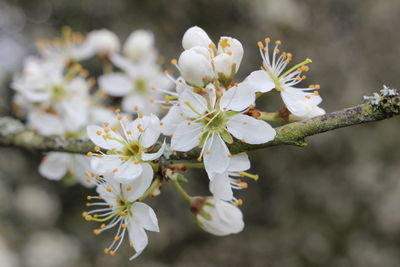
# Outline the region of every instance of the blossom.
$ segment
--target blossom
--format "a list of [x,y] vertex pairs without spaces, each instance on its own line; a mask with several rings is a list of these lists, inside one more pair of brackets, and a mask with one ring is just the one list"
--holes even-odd
[[308,111],[305,115],[301,116],[297,116],[291,113],[289,117],[290,121],[298,121],[311,118],[318,116],[324,115],[326,113],[325,110],[317,106],[313,105],[305,105],[308,110]]
[[[169,112],[163,120],[163,125],[162,129],[164,134],[168,134],[172,131],[171,149],[178,151],[188,151],[199,145],[202,148],[199,159],[204,158],[204,165],[211,181],[216,174],[221,174],[228,168],[231,155],[226,143],[232,143],[234,137],[246,143],[253,144],[258,144],[267,142],[271,140],[275,137],[275,130],[267,123],[247,115],[243,114],[254,101],[254,95],[248,87],[248,83],[243,83],[235,85],[225,92],[216,92],[215,87],[211,84],[203,91],[203,95],[198,94],[189,90],[182,92],[178,99],[179,103],[173,108]],[[163,126],[176,121],[175,127],[167,126]]]
[[[103,127],[92,125],[87,126],[87,134],[93,143],[97,145],[96,151],[100,153],[87,153],[91,158],[91,166],[94,171],[100,174],[105,174],[120,182],[125,183],[131,182],[139,177],[145,176],[144,179],[152,180],[153,176],[153,172],[151,166],[148,162],[159,158],[163,153],[165,146],[165,142],[157,152],[151,153],[156,142],[160,135],[160,122],[157,116],[152,114],[145,116],[139,114],[138,118],[132,121],[127,117],[120,115],[116,116],[120,123],[120,127],[110,127],[109,123],[105,122]],[[107,154],[101,152],[100,148],[108,150]],[[144,169],[150,169],[151,171],[144,171]]]
[[303,116],[310,112],[310,106],[317,106],[322,100],[318,93],[319,85],[311,85],[306,88],[296,88],[295,86],[307,77],[301,74],[309,70],[307,64],[311,63],[310,58],[296,65],[290,69],[284,72],[285,68],[292,61],[292,53],[282,52],[279,50],[280,41],[275,41],[275,46],[273,50],[271,60],[269,48],[270,38],[265,38],[265,46],[261,41],[258,44],[263,61],[263,69],[253,72],[245,79],[256,88],[256,92],[268,92],[274,88],[279,91],[284,102],[290,112],[296,116],[302,117]]
[[145,61],[134,62],[123,57],[117,54],[112,54],[109,59],[124,72],[114,72],[105,74],[99,77],[99,87],[106,93],[115,97],[123,97],[122,104],[122,109],[127,112],[159,113],[159,107],[156,105],[151,103],[153,99],[158,97],[159,93],[156,89],[168,89],[171,85],[169,80],[161,70],[160,66],[154,62],[143,60]]
[[90,32],[87,36],[87,38],[83,44],[83,46],[87,46],[87,48],[85,49],[91,50],[93,54],[97,53],[101,55],[106,55],[117,52],[120,50],[120,42],[118,36],[114,33],[106,29],[101,29],[99,30],[94,30]]
[[237,72],[243,56],[243,49],[242,44],[238,40],[231,37],[224,36],[220,38],[217,46],[211,41],[206,32],[199,27],[195,26],[187,30],[183,37],[182,44],[185,50],[180,56],[178,63],[178,67],[183,78],[191,85],[203,87],[211,80],[217,78],[225,85],[227,85],[231,82],[233,77]]
[[143,30],[139,29],[132,32],[128,37],[124,44],[123,51],[124,55],[129,59],[136,62],[141,61],[149,61],[154,62],[157,56],[157,52],[154,45],[154,36],[151,31]]
[[[125,235],[128,235],[130,241],[129,244],[137,252],[129,259],[131,260],[140,255],[148,243],[148,238],[145,230],[159,232],[158,220],[152,208],[146,204],[138,201],[150,186],[152,180],[144,179],[136,179],[126,184],[121,184],[112,179],[99,177],[95,180],[98,185],[97,190],[98,196],[88,196],[88,200],[99,200],[99,202],[87,203],[87,206],[95,206],[100,208],[98,208],[82,214],[88,221],[109,222],[108,224],[103,223],[100,228],[94,230],[94,234],[99,234],[105,231],[113,228],[117,228],[117,232],[112,243],[109,247],[104,249],[105,254],[114,255],[124,240]],[[150,165],[143,165],[143,172],[148,173],[142,177],[153,175]]]
[[203,198],[199,198],[195,199],[192,205],[192,212],[194,212],[195,217],[198,224],[202,229],[212,234],[219,236],[223,236],[231,234],[235,234],[241,232],[244,227],[243,217],[242,213],[239,208],[234,205],[229,203],[212,197]]
[[39,173],[46,178],[50,180],[59,180],[65,176],[66,174],[70,174],[74,177],[83,185],[87,187],[91,187],[95,185],[88,180],[84,178],[86,174],[90,171],[90,163],[86,156],[76,154],[59,152],[49,152],[43,159],[39,167]]
[[247,184],[239,179],[237,178],[243,176],[243,171],[244,171],[250,168],[250,162],[246,153],[240,153],[231,157],[229,164],[226,171],[220,174],[215,175],[214,179],[210,181],[209,187],[211,192],[215,198],[227,201],[235,201],[238,205],[241,201],[234,198],[232,189],[242,189],[247,188]]
[[62,30],[62,34],[61,38],[57,37],[52,40],[41,40],[37,42],[37,47],[40,53],[45,59],[49,60],[58,61],[63,63],[67,63],[71,62],[84,60],[89,58],[95,54],[95,48],[92,44],[85,43],[85,37],[80,34],[81,33],[74,32],[68,27],[64,27]]

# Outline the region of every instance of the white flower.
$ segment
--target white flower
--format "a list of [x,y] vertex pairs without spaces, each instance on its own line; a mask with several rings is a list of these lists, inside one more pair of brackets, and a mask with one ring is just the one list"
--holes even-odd
[[285,72],[283,72],[292,59],[292,55],[293,54],[279,51],[279,46],[281,42],[277,41],[272,53],[272,57],[270,60],[269,44],[270,40],[267,37],[265,41],[266,45],[265,48],[262,42],[258,43],[263,61],[263,69],[251,73],[246,79],[249,82],[256,88],[256,92],[268,92],[274,88],[279,91],[284,102],[290,112],[296,116],[302,117],[309,113],[309,107],[319,105],[322,100],[318,93],[319,85],[313,85],[306,88],[299,88],[293,87],[306,78],[302,73],[309,70],[307,64],[312,61],[308,59],[303,62],[296,65]]
[[204,30],[197,26],[193,26],[186,31],[182,39],[182,45],[185,50],[187,50],[193,47],[197,46],[201,46],[205,48],[208,48],[210,44],[213,44],[212,40],[210,39],[208,35]]
[[[87,134],[93,143],[102,148],[108,150],[107,154],[102,153],[94,154],[90,152],[87,156],[91,156],[91,167],[96,173],[105,174],[122,183],[127,183],[133,181],[139,177],[143,177],[151,181],[153,177],[153,172],[151,166],[148,162],[159,158],[163,153],[165,146],[165,141],[157,153],[149,153],[160,136],[160,120],[154,115],[144,116],[140,114],[136,120],[132,121],[120,115],[117,117],[120,122],[120,129],[117,127],[107,127],[110,126],[108,122],[104,123],[104,127],[89,125],[87,128]],[[150,171],[144,173],[144,169],[150,169]],[[100,148],[96,148],[99,152]]]
[[44,177],[50,180],[59,180],[63,178],[67,173],[71,174],[76,180],[86,187],[90,187],[94,186],[90,179],[85,179],[85,175],[90,171],[90,163],[87,157],[77,154],[58,152],[49,152],[43,159],[39,167],[39,173]]
[[99,30],[94,30],[89,33],[83,45],[89,47],[86,49],[92,49],[93,53],[97,53],[101,55],[106,55],[111,53],[118,52],[120,49],[120,42],[118,36],[114,33],[106,29],[103,29]]
[[42,40],[37,42],[37,47],[42,56],[47,60],[58,61],[66,64],[72,61],[79,61],[84,60],[89,58],[95,54],[94,46],[85,43],[85,38],[79,33],[74,32],[68,27],[64,27],[62,30],[62,34],[61,38],[54,38],[54,40]]
[[231,157],[228,167],[226,171],[220,174],[215,175],[214,179],[210,181],[209,187],[211,192],[215,198],[223,200],[228,201],[236,200],[233,195],[232,189],[242,189],[247,188],[247,183],[243,182],[237,178],[241,177],[240,173],[250,168],[250,162],[246,153],[240,153]]
[[125,43],[123,48],[123,52],[130,60],[135,61],[143,61],[141,60],[150,61],[154,61],[157,56],[157,52],[154,46],[154,36],[152,32],[145,30],[134,30],[128,37]]
[[206,231],[212,234],[219,236],[223,236],[231,234],[235,234],[241,232],[244,227],[243,217],[242,213],[239,208],[234,205],[224,201],[212,197],[208,197],[204,199],[200,199],[200,203],[196,203],[195,199],[195,205],[200,205],[199,209],[191,209],[196,211],[196,220],[201,228]]
[[123,97],[122,104],[122,109],[127,112],[159,113],[159,109],[158,105],[152,104],[151,101],[158,97],[159,92],[153,89],[164,89],[168,90],[171,86],[171,83],[161,70],[159,65],[153,62],[148,61],[134,62],[124,58],[117,54],[110,55],[110,60],[118,67],[125,72],[116,72],[105,74],[99,77],[99,87],[106,93],[115,97]]
[[[258,144],[267,142],[271,140],[275,137],[275,130],[267,123],[247,115],[242,114],[241,111],[245,111],[254,101],[255,97],[251,90],[245,82],[232,87],[227,91],[217,93],[213,86],[209,85],[202,95],[193,92],[189,90],[184,91],[179,97],[179,102],[177,106],[171,109],[163,121],[163,125],[162,129],[164,134],[168,134],[173,131],[171,143],[171,149],[184,152],[192,149],[197,146],[202,147],[199,159],[204,158],[204,165],[210,179],[212,180],[216,174],[224,173],[228,168],[231,155],[226,144],[234,142],[232,136],[246,143],[253,144]],[[174,125],[167,125],[172,123],[178,123]]]
[[[88,203],[87,206],[96,206],[98,208],[88,212],[84,212],[83,215],[87,220],[93,221],[104,222],[109,221],[108,224],[103,223],[99,229],[95,229],[93,233],[98,234],[115,227],[118,229],[114,240],[110,246],[103,251],[107,254],[114,255],[122,243],[126,234],[129,236],[130,246],[134,248],[136,252],[130,259],[131,260],[140,255],[148,243],[148,238],[145,230],[159,232],[158,221],[155,213],[152,208],[138,200],[150,186],[151,180],[141,178],[134,180],[127,184],[121,184],[107,177],[105,179],[99,178],[96,180],[98,184],[97,189],[99,196],[88,197],[88,200],[104,200],[94,203]],[[149,174],[144,176],[152,175],[152,169],[148,164],[143,167],[143,172]]]

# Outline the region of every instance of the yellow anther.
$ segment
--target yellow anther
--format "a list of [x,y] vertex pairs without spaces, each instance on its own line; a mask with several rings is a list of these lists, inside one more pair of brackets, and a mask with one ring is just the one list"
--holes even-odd
[[133,242],[131,241],[130,240],[129,245],[132,249],[133,247]]
[[197,161],[201,162],[203,160],[201,159],[203,158],[199,157],[198,156]]
[[158,88],[155,86],[151,86],[152,91],[153,90],[156,90]]
[[303,80],[305,80],[307,78],[306,75],[304,75],[300,78]]
[[98,159],[99,158],[103,158],[103,154],[97,154]]
[[101,132],[100,130],[95,133],[100,136],[102,134],[102,130]]
[[243,200],[241,199],[239,199],[233,203],[235,206],[241,206],[243,204]]
[[122,111],[119,109],[115,109],[115,113],[120,113]]
[[143,118],[144,115],[141,113],[139,114],[138,115],[139,118]]
[[105,254],[108,254],[109,253],[109,249],[107,248],[105,248],[104,251]]
[[276,52],[274,53],[278,53],[279,55],[280,51],[277,47],[274,51]]
[[95,235],[98,235],[102,232],[98,229],[94,229],[93,232]]
[[213,42],[212,44],[211,42],[208,46],[209,48],[213,48],[214,46]]
[[84,180],[88,183],[92,182],[91,181],[91,179],[89,177]]
[[318,96],[319,94],[319,92],[317,91],[315,91],[313,92],[314,96]]
[[127,228],[127,225],[125,224],[121,224],[121,228],[123,229]]
[[132,131],[128,130],[126,133],[126,134],[131,135],[132,133]]
[[112,256],[115,256],[115,251],[112,250],[108,253]]
[[114,173],[118,172],[118,168],[116,168],[111,171]]
[[106,128],[107,126],[108,128],[109,124],[108,122],[104,122],[103,124]]
[[296,80],[299,80],[297,81],[301,80],[301,77],[300,76],[296,76]]
[[123,116],[119,115],[117,117],[118,120],[122,120],[123,118]]
[[85,171],[84,174],[85,176],[89,176],[89,172],[87,171]]
[[111,130],[115,132],[119,129],[118,128],[117,126],[113,126],[112,128],[111,126]]
[[310,95],[306,95],[305,98],[310,99],[312,97]]
[[231,56],[232,54],[232,52],[230,51],[226,53]]
[[121,238],[119,236],[115,236],[114,239],[116,241],[117,241]]
[[88,216],[88,212],[84,211],[86,212],[82,212],[81,216],[82,214],[82,217],[84,217]]
[[176,59],[172,59],[171,62],[171,64],[176,65],[177,65],[177,60]]
[[267,37],[264,39],[265,43],[270,43],[270,41],[271,41],[269,37]]
[[163,126],[165,124],[162,122],[160,122],[160,126]]
[[133,164],[139,164],[140,163],[139,160],[135,159],[133,162],[135,163]]
[[320,85],[318,84],[316,84],[314,88],[318,90],[319,88],[320,90]]
[[276,41],[275,42],[276,45],[281,45],[283,43],[279,40],[278,40]]
[[88,207],[92,204],[90,203],[89,203],[84,204]]
[[108,192],[112,192],[112,188],[109,186],[107,187],[106,188],[107,193]]
[[106,227],[106,223],[105,225],[104,223],[100,225],[100,228],[103,229]]
[[109,129],[104,129],[104,132],[107,134],[109,131]]
[[93,177],[95,177],[95,173],[93,172],[92,172],[89,174]]
[[95,146],[94,150],[97,152],[99,152],[101,150],[99,146]]
[[132,186],[127,186],[126,189],[128,191],[132,190]]
[[138,111],[138,109],[139,109],[137,105],[134,106],[134,111]]
[[88,152],[87,155],[88,157],[92,157],[93,155],[93,153],[92,152]]
[[126,216],[126,212],[122,211],[118,214],[122,217]]
[[264,49],[264,44],[260,41],[258,42],[257,43],[257,44],[260,49]]
[[286,54],[288,58],[292,58],[293,54],[289,52]]

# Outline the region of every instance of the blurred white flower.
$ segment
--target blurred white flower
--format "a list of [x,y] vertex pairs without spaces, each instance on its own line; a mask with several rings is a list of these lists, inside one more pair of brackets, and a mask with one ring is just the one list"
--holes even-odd
[[91,166],[93,171],[100,174],[105,174],[110,176],[120,182],[125,183],[130,182],[140,177],[147,179],[151,181],[153,177],[153,172],[152,168],[148,162],[159,158],[163,153],[165,146],[165,142],[157,152],[153,153],[148,153],[157,141],[160,135],[160,122],[157,116],[153,115],[145,116],[139,113],[139,117],[133,121],[120,115],[117,116],[120,123],[120,129],[117,127],[108,128],[109,122],[104,123],[104,127],[89,125],[87,128],[87,135],[98,147],[97,152],[102,148],[108,150],[107,154],[100,152],[94,154],[90,152],[88,154],[91,158]]
[[94,30],[90,32],[87,36],[87,38],[83,44],[83,46],[86,46],[91,47],[92,51],[93,49],[93,54],[107,55],[115,52],[119,52],[120,48],[120,42],[118,36],[113,32],[106,29],[101,29],[99,30]]
[[32,222],[46,225],[50,225],[54,223],[57,219],[59,215],[60,208],[60,204],[58,198],[41,188],[36,186],[25,186],[18,188],[16,193],[14,202],[16,210],[25,218]]
[[263,69],[251,73],[245,80],[251,83],[256,92],[267,92],[275,88],[278,92],[279,91],[284,102],[289,111],[296,116],[300,117],[305,116],[310,112],[310,106],[316,106],[320,104],[322,100],[318,93],[319,85],[311,85],[306,88],[299,88],[293,87],[306,78],[302,73],[309,70],[307,64],[311,63],[310,58],[296,65],[285,72],[284,71],[286,67],[292,60],[292,53],[282,52],[279,50],[280,41],[276,41],[272,52],[272,56],[270,60],[270,47],[269,49],[270,38],[265,38],[265,47],[262,42],[258,42],[258,44],[263,61]]
[[155,62],[157,56],[157,52],[154,45],[154,35],[151,31],[143,30],[139,29],[132,32],[128,37],[124,44],[123,51],[124,55],[129,59],[136,62],[141,61],[148,61]]
[[231,234],[235,234],[240,232],[244,229],[243,215],[239,208],[234,205],[224,201],[212,197],[208,197],[204,199],[199,199],[200,203],[195,203],[195,205],[199,205],[199,209],[191,209],[194,211],[196,220],[199,226],[204,230],[212,234],[219,236],[223,236]]
[[39,167],[39,173],[44,177],[50,180],[58,180],[62,179],[65,175],[69,174],[73,177],[79,182],[83,185],[87,187],[92,187],[93,184],[85,180],[85,173],[91,172],[90,163],[89,159],[85,156],[77,154],[68,153],[60,152],[49,152],[43,159]]
[[6,242],[0,234],[0,262],[2,266],[7,267],[19,267],[20,265],[19,259],[17,254],[13,251],[9,249],[6,243]]
[[[126,233],[129,237],[130,245],[137,252],[129,259],[131,260],[140,255],[149,242],[145,230],[159,232],[158,221],[156,215],[151,207],[137,200],[144,194],[151,184],[151,180],[147,179],[143,176],[125,184],[121,184],[107,177],[94,180],[98,183],[97,190],[99,197],[89,195],[88,200],[95,200],[100,199],[106,202],[87,203],[87,206],[100,206],[100,208],[92,210],[88,212],[84,212],[83,215],[87,220],[92,221],[105,222],[109,221],[108,225],[104,223],[99,228],[94,230],[94,234],[99,234],[105,231],[116,227],[118,230],[113,242],[109,247],[104,249],[104,252],[113,256],[119,248],[123,241]],[[143,172],[147,172],[149,175],[153,173],[149,164],[143,167]]]
[[24,243],[22,250],[23,261],[25,266],[34,267],[52,267],[56,266],[60,267],[79,266],[78,262],[80,257],[80,245],[76,240],[66,235],[56,232],[36,232],[30,236]]

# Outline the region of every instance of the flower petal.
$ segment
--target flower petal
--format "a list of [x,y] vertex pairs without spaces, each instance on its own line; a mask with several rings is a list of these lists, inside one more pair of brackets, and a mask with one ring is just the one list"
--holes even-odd
[[59,180],[64,177],[67,172],[68,164],[70,155],[67,153],[50,152],[46,156],[41,163],[39,167],[39,173],[44,177],[51,180]]
[[122,189],[125,197],[127,201],[131,202],[135,201],[143,195],[150,186],[153,179],[153,170],[149,163],[143,163],[145,164],[141,164],[142,170],[142,171],[141,175],[132,181],[126,184],[122,185]]
[[145,161],[149,161],[157,159],[162,155],[164,151],[166,146],[166,143],[165,138],[161,147],[157,152],[153,153],[142,153],[142,160]]
[[210,191],[213,195],[216,198],[227,201],[231,201],[233,198],[233,194],[231,186],[229,177],[227,172],[223,172],[225,173],[215,175],[214,179],[210,181],[209,186]]
[[185,121],[178,125],[178,126],[172,137],[171,142],[171,149],[174,150],[185,152],[190,150],[195,147],[199,145],[200,141],[199,138],[201,137],[202,133],[202,127],[200,124],[196,123],[192,123],[188,121]]
[[154,211],[151,207],[144,203],[139,202],[135,202],[131,207],[131,211],[133,215],[133,219],[138,222],[140,226],[149,231],[159,232],[158,220]]
[[227,128],[230,133],[236,138],[246,143],[253,144],[259,144],[267,142],[273,140],[276,134],[275,130],[267,123],[261,120],[259,120],[249,116],[241,114],[238,114],[231,117],[227,123]]
[[142,164],[137,164],[135,163],[131,160],[127,160],[118,167],[116,172],[114,172],[114,179],[119,182],[125,184],[130,182],[137,178],[141,175],[143,170],[142,168]]
[[100,174],[107,174],[112,173],[113,170],[117,168],[122,164],[122,162],[119,158],[121,157],[118,155],[105,155],[102,157],[92,157],[90,161],[90,164],[93,171]]
[[132,260],[139,256],[143,250],[144,250],[148,243],[148,238],[146,233],[144,229],[140,226],[133,220],[130,220],[127,226],[128,226],[129,237],[131,242],[133,243],[133,248],[135,249],[136,253],[128,260]]
[[98,80],[99,82],[99,86],[103,91],[112,96],[119,97],[126,95],[129,91],[133,89],[133,85],[132,82],[126,74],[120,73],[111,73],[100,76]]
[[204,144],[205,148],[205,152],[203,156],[204,158],[204,165],[210,179],[211,181],[216,174],[222,173],[226,171],[229,164],[230,158],[230,153],[225,143],[222,139],[217,133],[213,133],[212,137]]
[[227,170],[229,172],[236,172],[248,170],[250,167],[250,161],[248,157],[247,153],[242,153],[234,155],[231,158],[230,163]]
[[187,90],[183,92],[182,93],[179,97],[180,106],[185,115],[190,118],[196,118],[204,114],[207,110],[207,102],[205,98],[198,94],[188,90]]
[[143,128],[144,132],[141,134],[140,139],[140,143],[146,148],[147,148],[155,144],[159,137],[161,133],[161,128],[160,121],[156,115],[152,114],[148,116],[144,116],[142,119]]
[[172,106],[168,112],[165,116],[161,121],[162,124],[161,128],[161,132],[165,135],[171,135],[176,130],[177,126],[181,123],[184,118],[181,114],[183,114],[181,108],[177,106]]
[[302,90],[291,87],[285,87],[283,91],[281,91],[281,96],[285,104],[290,112],[296,116],[305,116],[309,111],[309,105],[319,105],[322,100],[320,96],[316,96],[312,93],[304,92]]
[[264,92],[262,93],[268,92],[277,86],[275,84],[266,71],[262,70],[258,70],[251,73],[245,80],[245,81],[249,83],[254,92]]
[[255,102],[255,94],[253,90],[251,88],[249,83],[245,82],[244,82],[242,83],[241,83],[236,86],[231,87],[228,91],[225,92],[221,98],[220,105],[221,109],[226,110],[242,111]]

